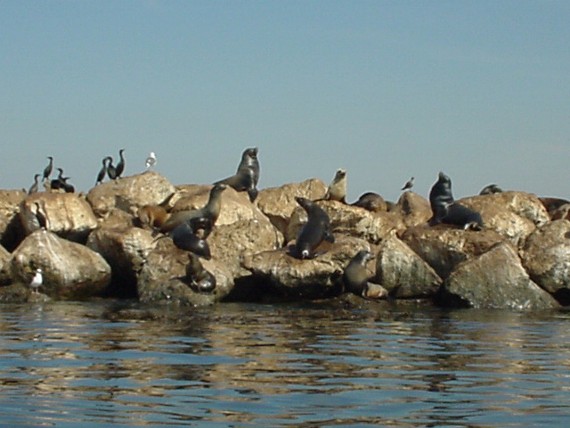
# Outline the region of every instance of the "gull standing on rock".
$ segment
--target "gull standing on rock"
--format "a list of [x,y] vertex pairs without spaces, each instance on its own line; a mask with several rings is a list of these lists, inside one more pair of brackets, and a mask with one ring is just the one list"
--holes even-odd
[[156,165],[157,160],[156,156],[154,152],[150,152],[150,153],[146,160],[145,165],[147,170],[151,169],[154,165]]
[[411,177],[410,180],[407,181],[401,189],[403,191],[411,190],[414,184],[414,177]]
[[37,268],[34,276],[30,283],[30,289],[31,287],[33,293],[38,293],[38,288],[42,285],[43,281],[42,270],[41,268]]

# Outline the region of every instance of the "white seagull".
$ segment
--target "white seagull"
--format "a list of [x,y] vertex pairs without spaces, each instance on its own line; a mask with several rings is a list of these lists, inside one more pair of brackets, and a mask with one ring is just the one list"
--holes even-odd
[[149,156],[147,158],[145,163],[147,171],[149,169],[150,169],[156,164],[157,160],[156,156],[154,152],[150,152]]
[[37,268],[34,276],[30,283],[30,286],[32,290],[32,292],[37,293],[40,286],[42,285],[43,281],[42,270],[41,268]]

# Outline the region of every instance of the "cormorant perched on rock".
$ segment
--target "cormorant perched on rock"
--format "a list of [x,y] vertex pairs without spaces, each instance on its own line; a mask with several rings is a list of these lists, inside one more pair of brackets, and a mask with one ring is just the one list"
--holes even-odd
[[48,180],[52,172],[53,166],[53,157],[49,156],[46,158],[49,159],[49,163],[48,164],[44,169],[43,173],[43,177],[42,182]]
[[95,185],[102,183],[107,172],[107,157],[104,157],[102,161],[102,165],[103,165],[97,176],[96,183]]
[[63,173],[63,169],[61,168],[56,168],[59,172],[58,177],[50,181],[50,188],[51,190],[55,190],[62,189],[63,187],[64,182]]
[[111,156],[106,157],[106,158],[108,161],[106,171],[107,169],[107,174],[110,179],[114,180],[117,178],[117,174],[116,167],[112,164],[113,160]]
[[147,170],[151,169],[155,166],[157,162],[157,158],[154,152],[150,152],[145,162],[145,166]]
[[124,170],[125,166],[125,161],[123,153],[125,149],[120,149],[119,153],[120,159],[115,168],[116,170],[116,178],[120,178]]
[[28,195],[38,192],[39,187],[39,183],[38,180],[40,176],[40,174],[35,174],[34,177],[34,182],[30,187],[28,191]]
[[406,191],[411,190],[414,184],[415,177],[411,177],[410,180],[407,181],[401,189],[402,191]]

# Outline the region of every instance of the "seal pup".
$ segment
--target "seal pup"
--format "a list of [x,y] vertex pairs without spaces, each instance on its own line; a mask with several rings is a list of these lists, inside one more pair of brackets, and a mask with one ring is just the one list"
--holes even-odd
[[145,164],[146,170],[150,170],[151,169],[155,166],[157,162],[157,158],[154,152],[151,151],[146,159]]
[[491,184],[486,186],[480,191],[479,195],[485,195],[498,193],[502,193],[503,191],[500,187],[495,184]]
[[196,231],[199,228],[204,230],[205,235],[204,239],[209,235],[217,220],[221,211],[222,199],[222,192],[228,187],[224,184],[215,184],[210,191],[208,200],[205,206],[199,209],[193,210],[185,210],[176,212],[171,214],[166,222],[162,225],[161,230],[163,232],[167,232],[172,230],[181,223],[191,220]]
[[95,185],[97,186],[98,185],[102,183],[107,172],[107,157],[104,157],[102,161],[102,167],[100,171],[98,172]]
[[330,219],[327,213],[314,202],[308,199],[301,197],[295,197],[297,202],[307,213],[308,219],[298,233],[293,252],[294,257],[301,259],[306,259],[316,257],[314,251],[323,240],[334,243],[334,236],[331,231]]
[[218,181],[213,184],[223,184],[228,185],[238,191],[247,191],[250,201],[254,202],[258,194],[257,186],[260,174],[260,167],[258,157],[257,158],[258,150],[256,146],[252,148],[248,148],[242,153],[242,157],[236,173],[234,175]]
[[447,212],[447,206],[454,202],[451,185],[451,179],[445,174],[443,172],[439,172],[437,181],[430,190],[429,199],[433,215],[429,222],[430,225],[434,225],[440,223],[442,218],[444,217]]
[[120,178],[124,170],[125,166],[125,159],[123,153],[126,149],[120,149],[119,151],[119,155],[120,159],[116,166],[115,165],[116,178]]
[[338,169],[332,181],[329,185],[326,193],[323,199],[326,200],[332,200],[341,202],[346,204],[347,184],[347,175],[345,169]]
[[42,182],[48,180],[52,172],[53,166],[53,158],[52,156],[48,156],[47,159],[49,160],[48,165],[44,168]]
[[411,177],[404,185],[401,189],[403,191],[410,191],[412,188],[414,184],[415,177]]
[[188,253],[189,262],[186,266],[186,280],[192,289],[197,292],[205,292],[203,293],[211,292],[216,288],[216,280],[214,275],[204,268],[198,256],[192,253]]
[[37,268],[35,272],[35,274],[30,283],[30,287],[33,293],[36,294],[39,292],[39,288],[41,287],[43,283],[43,279],[42,270],[41,268]]
[[361,207],[369,211],[374,212],[386,211],[386,202],[379,194],[372,192],[367,192],[362,194],[357,201],[351,204],[351,206]]
[[39,189],[39,180],[40,174],[35,174],[34,177],[34,182],[30,187],[28,190],[27,194],[30,195],[34,193],[37,193]]

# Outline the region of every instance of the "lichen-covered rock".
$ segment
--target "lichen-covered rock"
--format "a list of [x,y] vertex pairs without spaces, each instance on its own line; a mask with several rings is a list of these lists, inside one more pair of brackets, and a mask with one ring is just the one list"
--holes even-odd
[[532,279],[544,289],[553,295],[564,304],[570,304],[570,220],[557,220],[546,224],[530,235],[522,252],[524,265]]
[[52,232],[64,238],[78,242],[84,242],[91,231],[97,227],[97,220],[89,204],[80,195],[73,193],[54,193],[43,192],[32,194],[22,201],[19,214],[22,225],[26,235],[27,235],[43,227]]
[[485,228],[494,230],[507,238],[518,247],[524,244],[524,240],[538,227],[544,224],[550,220],[548,213],[539,198],[532,194],[521,192],[516,192],[511,191],[505,192],[471,197],[462,199],[458,202],[467,207],[481,214]]
[[401,238],[410,248],[432,267],[440,278],[446,279],[458,264],[470,258],[483,254],[497,244],[506,239],[492,230],[474,231],[467,231],[444,225],[440,225],[435,227],[421,226],[408,228]]
[[148,204],[155,205],[159,205],[164,203],[175,194],[175,188],[167,179],[155,172],[148,171],[143,173],[110,181],[94,187],[88,192],[87,199],[97,216],[104,216],[114,208],[122,210],[134,215],[138,208]]
[[109,284],[111,277],[111,269],[102,256],[83,245],[63,239],[53,233],[43,230],[39,230],[27,236],[17,249],[13,252],[11,262],[12,274],[14,281],[29,284],[36,268],[41,268],[43,272],[43,282],[42,291],[49,296],[58,299],[78,299],[101,295]]
[[356,237],[339,236],[334,244],[324,242],[317,250],[316,258],[300,260],[291,256],[286,249],[262,252],[246,257],[243,262],[243,266],[252,272],[252,276],[263,281],[269,281],[278,293],[286,296],[304,298],[313,298],[328,297],[342,293],[341,279],[344,269],[357,252],[363,249],[369,249],[369,244],[365,241]]
[[260,191],[256,201],[259,208],[270,220],[275,227],[284,235],[286,235],[289,221],[294,210],[299,207],[294,197],[303,197],[312,200],[323,198],[327,190],[327,185],[322,181],[318,179],[309,179],[299,183],[294,183],[288,184],[278,187],[264,189]]
[[530,310],[537,310],[557,308],[560,306],[553,297],[532,281],[524,269],[514,248],[510,243],[504,242],[478,257],[469,260],[460,265],[444,282],[441,288],[440,303],[446,306],[463,306],[479,308]]
[[400,214],[406,227],[419,226],[427,223],[432,216],[432,210],[429,201],[423,197],[413,192],[403,192],[398,201],[391,211]]
[[26,193],[21,190],[0,190],[0,244],[9,250],[14,250],[24,236],[21,230],[21,226],[18,214],[19,214],[21,202],[25,199]]
[[169,238],[164,238],[156,241],[156,248],[147,255],[146,261],[138,275],[137,285],[139,298],[141,302],[174,303],[179,305],[196,306],[210,305],[219,301],[229,294],[233,287],[233,278],[231,273],[226,267],[223,262],[215,259],[209,260],[200,259],[203,267],[215,276],[216,286],[212,292],[208,293],[197,292],[192,289],[189,281],[186,277],[186,267],[189,261],[187,252],[177,249]]
[[[333,234],[342,234],[357,237],[365,240],[373,244],[377,243],[383,238],[394,232],[400,232],[404,230],[405,226],[401,218],[398,214],[391,212],[371,212],[363,208],[347,205],[337,201],[320,201],[316,203],[326,212],[330,219]],[[287,242],[296,239],[298,233],[301,228],[307,221],[306,211],[299,206],[293,213],[290,220],[286,237]]]
[[154,238],[150,231],[134,227],[102,227],[92,232],[87,242],[87,246],[94,251],[102,255],[111,267],[113,275],[112,282],[108,290],[109,295],[124,297],[137,297],[137,276],[145,263],[148,255],[155,247]]
[[421,298],[434,296],[438,290],[442,280],[430,266],[403,242],[395,236],[390,236],[379,245],[376,260],[376,272],[374,280],[385,287],[392,297],[401,298]]

